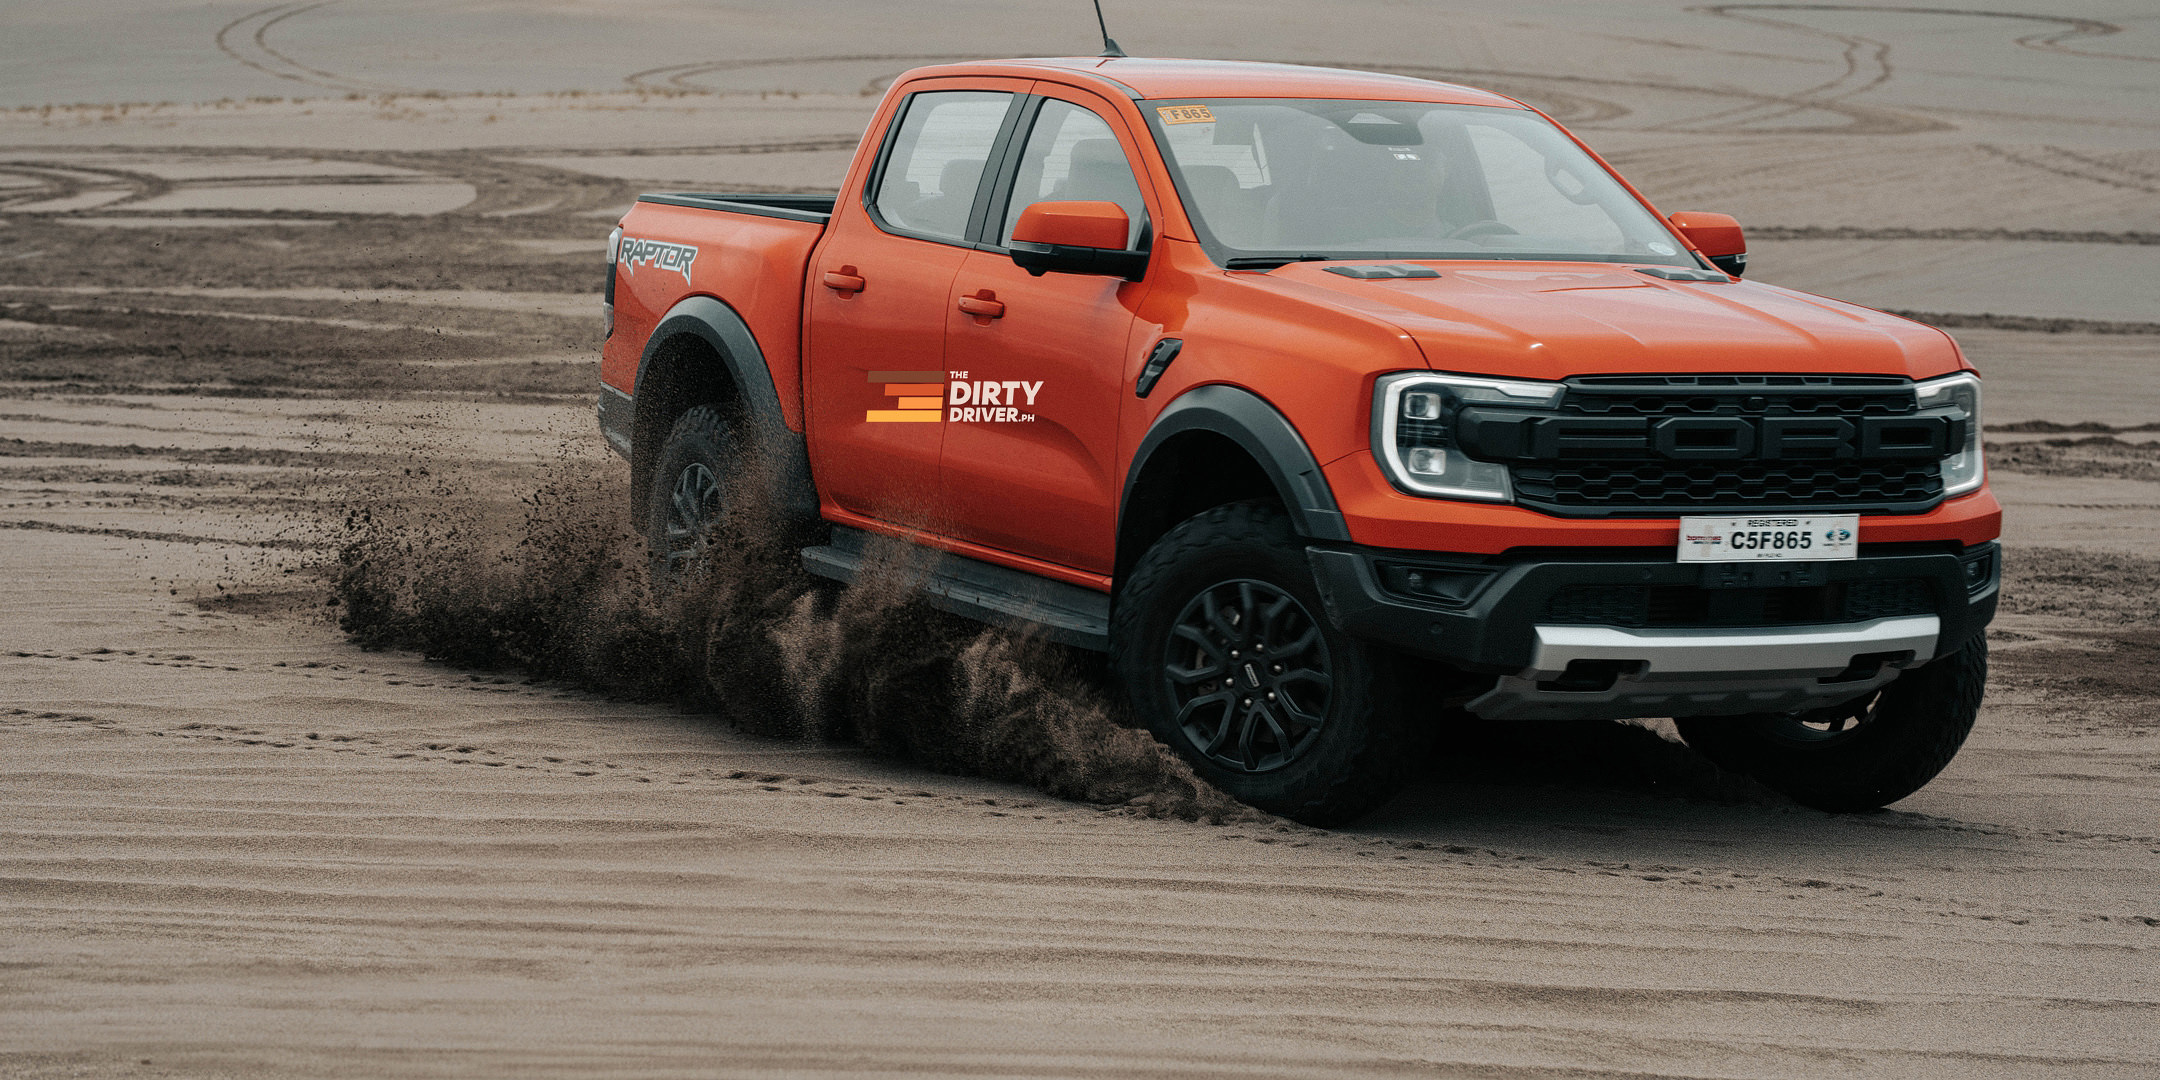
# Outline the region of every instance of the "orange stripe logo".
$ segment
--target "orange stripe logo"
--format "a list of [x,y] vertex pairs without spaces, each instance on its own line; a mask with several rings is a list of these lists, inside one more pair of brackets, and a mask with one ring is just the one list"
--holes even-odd
[[867,380],[873,384],[883,384],[883,395],[896,399],[897,408],[869,409],[865,418],[869,422],[933,423],[942,420],[946,373],[942,371],[869,371]]

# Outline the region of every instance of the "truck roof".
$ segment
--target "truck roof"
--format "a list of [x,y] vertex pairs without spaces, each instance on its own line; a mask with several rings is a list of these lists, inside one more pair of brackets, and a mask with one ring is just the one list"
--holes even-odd
[[909,77],[992,76],[1059,79],[1098,84],[1103,89],[1141,99],[1198,98],[1337,98],[1409,101],[1522,108],[1514,99],[1470,87],[1407,76],[1291,64],[1195,59],[1157,58],[1061,57],[979,61],[915,69]]

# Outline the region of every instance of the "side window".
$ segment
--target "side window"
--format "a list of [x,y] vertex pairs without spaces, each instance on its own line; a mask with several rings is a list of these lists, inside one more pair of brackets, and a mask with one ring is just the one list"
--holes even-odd
[[1047,99],[1038,113],[1022,154],[1000,240],[1008,242],[1024,208],[1038,201],[1110,201],[1122,207],[1130,220],[1127,249],[1135,247],[1146,224],[1146,209],[1130,163],[1108,124],[1093,112],[1061,100]]
[[963,241],[977,189],[1013,96],[1007,92],[922,92],[910,98],[880,178],[873,203],[880,216],[893,227],[953,241]]

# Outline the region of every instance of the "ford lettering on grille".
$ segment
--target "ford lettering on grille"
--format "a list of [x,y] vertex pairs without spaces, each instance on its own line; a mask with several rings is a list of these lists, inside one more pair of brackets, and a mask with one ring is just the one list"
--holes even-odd
[[1474,458],[1495,461],[1542,461],[1607,458],[1654,458],[1677,461],[1896,459],[1900,460],[1940,460],[1965,438],[1963,413],[1890,417],[1674,417],[1657,420],[1639,417],[1581,417],[1525,415],[1516,410],[1469,408],[1458,414],[1456,443]]
[[1932,506],[1943,498],[1940,462],[1966,443],[1971,418],[1956,406],[1921,410],[1909,380],[1854,376],[1775,377],[1677,376],[1602,376],[1574,379],[1557,406],[1531,409],[1488,405],[1463,408],[1450,419],[1451,443],[1472,458],[1509,464],[1518,502],[1549,512],[1575,516],[1634,515],[1807,508],[1910,513]]

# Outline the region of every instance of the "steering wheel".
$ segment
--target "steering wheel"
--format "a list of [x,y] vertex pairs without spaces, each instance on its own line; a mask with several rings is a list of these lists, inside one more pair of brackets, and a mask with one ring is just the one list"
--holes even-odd
[[1448,233],[1449,239],[1473,239],[1479,237],[1493,235],[1518,235],[1518,230],[1499,221],[1490,219],[1483,219],[1466,224]]

